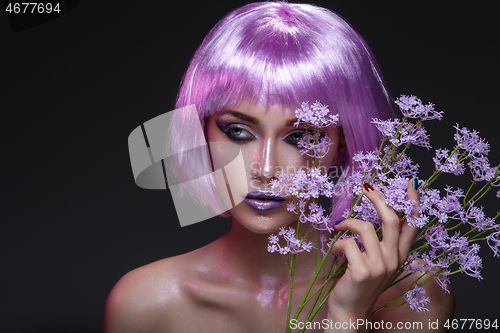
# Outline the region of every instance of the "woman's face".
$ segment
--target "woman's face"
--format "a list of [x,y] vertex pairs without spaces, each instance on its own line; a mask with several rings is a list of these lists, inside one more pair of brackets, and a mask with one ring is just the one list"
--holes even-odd
[[[305,155],[301,155],[297,143],[305,133],[305,128],[292,126],[297,121],[293,113],[273,106],[266,114],[264,107],[258,106],[250,108],[245,102],[238,107],[222,111],[207,119],[207,141],[212,142],[220,142],[236,144],[241,150],[244,162],[249,192],[245,198],[230,211],[234,219],[253,232],[266,234],[275,232],[281,228],[297,221],[297,215],[286,210],[287,203],[291,201],[290,197],[279,200],[266,197],[265,192],[271,191],[270,183],[271,179],[281,172],[290,173],[312,166],[312,160]],[[333,142],[328,153],[323,159],[321,165],[327,168],[337,162],[340,152],[338,129],[329,127],[322,130]],[[219,161],[227,160],[228,153],[225,149],[211,147],[211,154],[214,165]]]

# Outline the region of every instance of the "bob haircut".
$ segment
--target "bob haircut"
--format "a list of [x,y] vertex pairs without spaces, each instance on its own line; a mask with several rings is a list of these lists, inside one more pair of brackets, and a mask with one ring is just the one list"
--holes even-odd
[[[305,101],[313,102],[318,101],[329,107],[331,113],[339,115],[341,131],[345,140],[346,147],[337,164],[349,173],[353,171],[352,158],[356,152],[376,150],[380,143],[380,134],[374,125],[370,123],[372,118],[387,119],[393,112],[391,100],[373,54],[362,37],[341,18],[329,10],[312,5],[281,2],[263,2],[248,4],[231,12],[221,19],[207,35],[193,57],[182,81],[176,104],[176,109],[195,104],[203,128],[206,133],[205,119],[216,112],[235,107],[245,100],[250,106],[259,103],[267,109],[276,105],[293,113]],[[178,113],[172,121],[168,143],[173,151],[182,152],[186,141],[202,144],[206,138],[193,137],[190,120]],[[174,164],[174,174],[206,175],[213,171],[209,157],[200,155],[195,161],[180,157]],[[216,212],[220,207],[213,193],[216,188],[214,179],[205,176],[192,189],[184,188],[203,205],[212,207]],[[332,202],[333,222],[341,217],[343,208],[351,201],[347,195],[334,197]]]

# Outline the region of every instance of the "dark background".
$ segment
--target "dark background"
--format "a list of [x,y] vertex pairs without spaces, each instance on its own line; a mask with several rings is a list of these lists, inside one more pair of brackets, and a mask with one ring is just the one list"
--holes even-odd
[[[0,240],[0,332],[100,332],[106,298],[115,283],[128,271],[156,260],[190,251],[212,241],[228,231],[228,222],[218,218],[180,229],[168,191],[143,190],[134,184],[128,153],[127,140],[129,133],[143,122],[172,109],[180,80],[190,58],[206,33],[228,11],[248,2],[244,1],[180,1],[173,5],[163,1],[90,1],[80,2],[69,12],[45,24],[13,33],[5,12],[0,13],[0,48],[1,74],[0,107],[2,118],[2,204]],[[363,35],[377,57],[392,95],[413,94],[445,111],[445,120],[428,124],[433,147],[452,146],[455,122],[477,130],[492,143],[491,161],[496,165],[499,161],[498,116],[499,79],[497,6],[495,2],[425,2],[318,1],[314,3],[336,10]],[[499,318],[497,300],[500,290],[498,283],[499,263],[486,246],[482,251],[484,259],[483,282],[459,273],[452,277],[457,300],[456,318]],[[489,207],[490,217],[498,208],[499,198],[482,202]],[[417,155],[427,151],[415,148]]]

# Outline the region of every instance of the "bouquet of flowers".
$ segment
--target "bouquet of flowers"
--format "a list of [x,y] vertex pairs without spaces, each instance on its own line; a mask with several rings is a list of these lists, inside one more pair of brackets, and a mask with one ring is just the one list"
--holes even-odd
[[[318,102],[311,104],[305,102],[296,112],[297,121],[294,126],[304,124],[306,133],[299,143],[301,153],[311,157],[313,166],[305,170],[300,170],[294,174],[280,174],[271,184],[277,195],[290,195],[294,201],[286,208],[298,215],[297,227],[293,228],[282,228],[278,234],[269,236],[268,251],[287,255],[291,280],[288,304],[287,332],[291,332],[290,324],[294,274],[297,253],[316,249],[318,253],[318,265],[310,284],[293,318],[297,319],[307,303],[312,302],[305,322],[310,322],[325,302],[346,268],[346,260],[331,253],[333,244],[339,239],[354,238],[363,252],[363,245],[357,235],[348,231],[335,233],[329,215],[325,215],[326,210],[317,203],[320,196],[332,197],[335,192],[350,196],[351,204],[343,213],[343,218],[355,218],[372,223],[381,238],[381,221],[372,203],[362,194],[361,185],[367,182],[384,195],[387,203],[406,222],[420,229],[407,260],[387,288],[402,281],[415,272],[421,273],[411,285],[410,290],[376,310],[400,306],[406,303],[416,311],[427,311],[426,306],[430,299],[425,296],[424,285],[433,279],[448,293],[449,275],[461,272],[481,280],[480,270],[482,266],[478,242],[485,241],[492,250],[495,257],[500,256],[500,226],[494,222],[500,215],[500,211],[492,218],[486,216],[478,201],[494,187],[500,185],[500,165],[491,166],[488,159],[489,144],[474,131],[457,125],[455,134],[456,146],[451,150],[438,148],[433,159],[435,169],[430,177],[419,182],[417,176],[419,166],[412,161],[406,152],[411,145],[431,148],[423,122],[435,119],[441,120],[443,113],[435,111],[432,103],[425,105],[416,96],[401,96],[395,101],[404,117],[386,120],[373,119],[372,122],[382,134],[383,139],[378,151],[358,152],[353,159],[357,166],[349,175],[341,176],[335,185],[321,170],[321,161],[328,151],[331,142],[327,136],[322,136],[320,128],[338,124],[338,116],[329,115],[328,107]],[[442,173],[464,174],[466,162],[472,176],[471,185],[465,190],[446,185],[442,191],[430,187]],[[420,192],[420,203],[407,199],[407,184],[413,178],[413,187]],[[316,232],[315,242],[310,242],[307,237]],[[312,290],[318,279],[322,279],[319,288]],[[500,189],[495,195],[500,198]]]

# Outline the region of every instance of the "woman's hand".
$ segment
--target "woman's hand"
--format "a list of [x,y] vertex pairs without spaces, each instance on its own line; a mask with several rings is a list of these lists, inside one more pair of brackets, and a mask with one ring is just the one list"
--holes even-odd
[[[372,202],[382,221],[382,241],[379,240],[371,223],[355,219],[346,219],[335,226],[336,230],[341,231],[349,230],[359,235],[366,251],[361,252],[353,238],[336,241],[332,249],[332,253],[339,255],[344,251],[348,264],[345,273],[341,278],[329,297],[328,304],[328,319],[334,322],[355,322],[359,319],[369,320],[374,305],[382,293],[395,276],[398,270],[405,262],[418,231],[418,227],[412,227],[406,222],[401,225],[399,217],[392,208],[387,205],[383,194],[373,188],[368,184],[364,184],[363,189],[364,194]],[[409,180],[408,189],[408,198],[419,202],[419,193],[412,186],[413,180]]]

